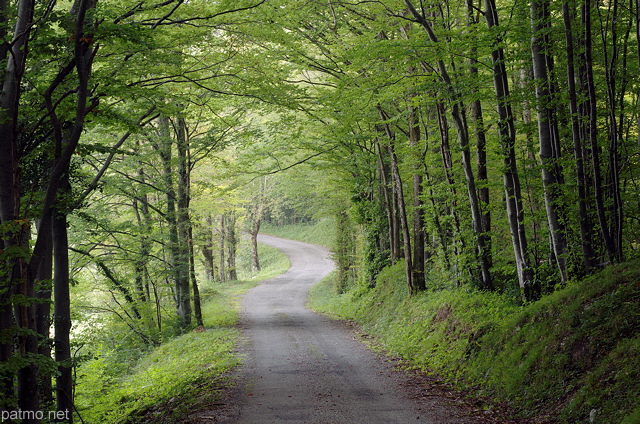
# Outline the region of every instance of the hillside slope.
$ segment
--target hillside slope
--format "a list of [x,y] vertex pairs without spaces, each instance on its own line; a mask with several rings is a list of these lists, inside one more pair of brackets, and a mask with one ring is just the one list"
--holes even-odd
[[379,339],[388,351],[405,359],[410,366],[437,373],[473,391],[510,403],[521,415],[538,422],[640,423],[640,265],[637,261],[609,268],[578,283],[573,284],[535,303],[522,306],[498,294],[475,291],[469,288],[457,288],[426,292],[413,298],[407,298],[402,263],[388,269],[379,276],[376,288],[355,287],[345,294],[336,295],[331,280],[325,280],[312,291],[311,305],[315,310],[357,321],[364,330]]

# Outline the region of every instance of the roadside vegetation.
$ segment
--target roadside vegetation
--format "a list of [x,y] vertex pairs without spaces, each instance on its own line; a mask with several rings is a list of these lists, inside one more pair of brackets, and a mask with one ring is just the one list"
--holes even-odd
[[[241,362],[234,351],[240,335],[237,328],[239,296],[261,280],[273,277],[285,271],[289,265],[288,259],[280,251],[261,244],[259,249],[263,263],[262,270],[255,274],[240,272],[241,280],[215,283],[202,287],[202,311],[204,327],[194,327],[192,331],[176,336],[176,328],[169,325],[162,343],[154,347],[150,347],[114,317],[100,317],[101,324],[83,332],[82,337],[75,339],[76,344],[82,344],[78,352],[80,363],[77,369],[76,405],[84,423],[173,422],[195,408],[204,408],[216,402],[222,389],[233,383],[230,371]],[[240,263],[246,260],[239,254]]]
[[[82,375],[104,376],[108,393],[116,393],[144,355],[173,338],[206,326],[201,300],[222,292],[215,284],[246,279],[237,273],[245,266],[255,275],[262,267],[255,237],[270,225],[307,224],[331,216],[333,231],[307,235],[319,244],[335,238],[336,292],[353,302],[389,303],[383,287],[394,287],[398,307],[413,306],[397,336],[435,353],[443,345],[452,353],[438,360],[415,347],[405,354],[469,384],[482,379],[525,408],[551,404],[546,398],[560,396],[561,413],[573,417],[622,417],[583,393],[592,385],[602,398],[624,375],[600,360],[612,354],[622,365],[636,344],[638,304],[622,299],[590,318],[593,306],[616,298],[618,283],[604,284],[609,266],[627,270],[640,255],[640,84],[640,1],[388,0],[355,2],[291,0],[182,1],[111,0],[59,1],[0,1],[1,62],[0,139],[0,412],[55,412],[110,408],[141,410],[128,393],[83,396]],[[467,370],[483,350],[516,366]],[[591,298],[579,301],[561,296],[592,280]],[[448,328],[456,322],[447,345],[429,333],[434,325]],[[244,266],[236,255],[244,233],[250,241]],[[534,392],[538,379],[566,384]],[[560,373],[556,378],[543,372],[547,358]],[[510,346],[505,352],[491,349],[490,339]],[[601,341],[605,334],[618,334],[622,344]],[[626,395],[612,396],[624,412]],[[400,319],[394,308],[384,322]],[[428,329],[414,335],[407,325]],[[233,335],[220,333],[223,347]],[[501,369],[514,381],[506,385]],[[600,323],[616,323],[606,332]],[[70,413],[67,424],[81,417]]]
[[327,247],[334,245],[336,237],[335,230],[335,219],[325,217],[316,221],[279,226],[271,223],[265,223],[262,228],[262,233],[272,235],[283,238],[291,239],[321,245]]
[[[309,302],[312,309],[335,318],[354,321],[389,354],[401,357],[405,366],[434,374],[475,394],[508,403],[517,414],[532,421],[561,422],[640,423],[640,334],[640,261],[636,260],[611,267],[580,281],[575,281],[536,302],[524,304],[520,298],[508,294],[483,291],[467,286],[458,287],[435,269],[427,272],[427,290],[415,296],[407,296],[403,262],[387,268],[380,273],[373,287],[356,282],[339,293],[336,271],[312,289]],[[317,225],[271,231],[309,242],[308,235],[328,230],[324,221]]]

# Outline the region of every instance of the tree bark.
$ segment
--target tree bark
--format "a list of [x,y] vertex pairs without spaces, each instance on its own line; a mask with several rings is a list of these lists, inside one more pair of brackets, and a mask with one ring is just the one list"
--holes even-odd
[[[501,146],[504,152],[504,175],[505,200],[519,283],[524,298],[528,300],[536,299],[539,295],[540,289],[533,279],[524,224],[524,213],[522,205],[522,198],[515,151],[516,136],[514,118],[510,101],[508,77],[505,64],[504,52],[501,46],[502,41],[498,36],[494,41],[494,47],[491,55],[492,59],[494,87],[497,101],[497,110],[499,118],[498,127]],[[490,29],[499,25],[497,10],[494,0],[485,0],[485,18]]]
[[593,178],[593,185],[596,208],[601,237],[610,262],[615,262],[618,256],[614,242],[609,228],[604,201],[603,184],[600,157],[600,147],[598,143],[597,100],[596,90],[593,71],[593,44],[591,26],[591,17],[593,6],[593,0],[585,0],[582,9],[582,27],[584,31],[584,52],[582,58],[584,69],[584,82],[583,80],[584,89],[588,95],[588,99],[585,106],[588,117],[588,127],[587,131],[591,150],[591,163]]
[[204,326],[202,312],[201,299],[197,279],[195,267],[195,258],[193,241],[193,230],[191,226],[189,229],[190,242],[189,243],[189,251],[190,279],[193,291],[194,316],[196,321],[196,325],[202,327]]
[[180,321],[179,326],[184,328],[190,325],[191,318],[188,256],[181,255],[180,240],[178,222],[177,197],[173,179],[172,150],[172,138],[169,129],[169,118],[161,117],[158,121],[160,142],[157,148],[163,164],[163,180],[166,199],[166,216],[168,228],[168,249],[172,275],[175,291],[175,298],[176,312]]
[[[447,93],[451,106],[451,114],[456,131],[462,155],[462,165],[464,170],[467,188],[467,194],[470,205],[473,232],[475,237],[475,252],[476,258],[480,258],[481,252],[485,252],[485,239],[482,234],[482,220],[475,179],[470,156],[468,127],[465,114],[465,108],[459,94],[454,86],[446,66],[443,60],[439,59],[437,65],[439,75],[447,89]],[[433,30],[430,22],[428,22],[422,14],[418,12],[413,4],[410,0],[405,0],[405,4],[415,19],[425,30],[430,40],[435,43],[438,43],[438,39]],[[492,288],[489,270],[484,268],[486,263],[480,262],[481,269],[480,282],[481,287],[488,289]]]
[[220,217],[220,233],[219,248],[220,264],[219,269],[220,281],[223,282],[227,281],[226,262],[226,254],[225,249],[227,242],[227,235],[226,220],[224,212]]
[[584,270],[588,273],[595,264],[595,254],[593,246],[592,225],[587,204],[587,183],[584,164],[583,146],[584,142],[580,125],[580,112],[578,106],[578,93],[576,84],[574,31],[573,24],[575,20],[575,10],[570,9],[569,0],[563,0],[563,18],[565,33],[567,64],[567,76],[572,137],[574,152],[578,201],[578,217]]
[[[18,164],[19,156],[16,135],[16,127],[18,119],[18,109],[21,92],[20,87],[24,71],[28,48],[28,42],[34,10],[34,0],[21,0],[18,4],[12,43],[3,42],[0,50],[1,58],[6,61],[2,82],[2,90],[0,94],[0,108],[2,115],[0,122],[0,202],[0,223],[7,226],[5,232],[1,235],[3,244],[2,249],[10,251],[14,247],[21,248],[20,236],[22,224],[18,222],[20,201]],[[20,288],[17,282],[27,275],[19,275],[26,271],[23,260],[16,258],[9,258],[3,266],[5,275],[2,280],[3,293],[0,298],[0,333],[13,334],[13,317],[10,297],[19,291],[32,291],[27,287],[31,282],[25,282]],[[13,385],[16,374],[11,371],[0,372],[0,389],[8,409],[16,398]],[[32,378],[33,367],[21,372],[22,389],[20,407],[29,407],[28,397],[32,395],[26,388]],[[15,354],[11,338],[4,337],[0,347],[0,361],[6,363]],[[0,6],[0,17],[1,31],[4,41],[8,39],[6,27],[9,15],[9,2],[2,2]],[[22,349],[19,354],[26,356],[27,352]],[[25,325],[30,321],[27,315]],[[37,402],[37,392],[33,394]],[[23,344],[20,348],[26,348]]]
[[607,191],[610,199],[609,212],[609,235],[611,239],[612,257],[614,262],[619,262],[623,260],[622,243],[623,209],[620,188],[620,166],[619,153],[620,145],[618,124],[616,115],[617,111],[617,85],[618,81],[617,72],[620,56],[619,45],[618,28],[619,10],[618,0],[612,0],[609,5],[611,15],[608,19],[610,27],[610,37],[608,42],[605,35],[606,29],[602,30],[602,40],[604,47],[604,62],[606,66],[605,79],[607,90],[608,127],[609,143],[608,149],[609,155]]
[[[479,245],[482,249],[479,253],[481,267],[481,271],[483,275],[482,281],[488,281],[490,286],[484,288],[492,288],[493,284],[490,272],[493,262],[492,256],[491,227],[490,196],[488,184],[487,165],[486,142],[486,133],[483,115],[482,104],[477,93],[477,88],[473,88],[475,100],[472,101],[470,106],[471,118],[474,126],[476,142],[477,186],[479,207],[481,216],[480,221],[481,232]],[[469,70],[472,80],[478,81],[477,54],[477,47],[471,47],[470,52],[470,65]],[[477,22],[478,19],[474,18],[475,8],[473,4],[473,0],[467,0],[467,24],[473,34],[474,30],[473,27]]]
[[549,24],[549,5],[547,0],[532,0],[531,5],[531,16],[533,33],[531,46],[534,77],[536,84],[536,91],[538,118],[538,126],[540,149],[540,160],[547,218],[554,256],[562,282],[566,282],[568,277],[566,260],[567,252],[566,231],[562,222],[563,221],[561,190],[563,179],[559,162],[560,154],[555,137],[556,131],[553,127],[554,123],[553,96],[550,86],[549,65],[549,58],[546,52],[548,40],[545,34]]
[[54,339],[55,353],[55,359],[58,364],[58,374],[56,378],[56,407],[58,411],[66,411],[70,422],[72,421],[73,403],[73,383],[70,342],[71,317],[70,309],[69,272],[68,252],[69,246],[67,234],[67,225],[66,212],[62,209],[57,209],[53,219],[54,282],[54,319],[55,335]]
[[266,176],[259,181],[259,193],[253,197],[251,203],[248,207],[249,229],[248,229],[251,239],[251,268],[253,273],[259,272],[261,268],[258,251],[258,242],[257,240],[263,218],[265,206],[265,194],[268,181]]
[[423,165],[423,155],[419,151],[420,147],[419,144],[421,136],[420,125],[418,117],[418,110],[414,107],[410,105],[408,118],[409,130],[409,144],[414,151],[413,178],[413,246],[412,279],[416,292],[426,290],[425,269],[426,256],[425,253],[425,246],[426,240],[423,195],[423,177],[421,173]]
[[388,140],[387,149],[390,159],[390,165],[391,177],[393,184],[394,200],[395,214],[399,217],[401,234],[403,251],[403,255],[405,259],[405,272],[408,284],[410,294],[415,294],[424,288],[417,288],[413,279],[413,265],[410,232],[408,225],[403,184],[398,167],[398,161],[394,146],[395,136],[391,130],[387,121],[389,117],[381,107],[377,106],[378,112]]
[[390,191],[393,192],[392,184],[390,181],[388,167],[386,163],[384,152],[379,142],[376,142],[376,151],[378,158],[378,173],[381,181],[380,188],[383,195],[383,203],[386,213],[390,252],[390,263],[395,264],[400,256],[400,241],[398,221],[394,204],[394,199]]
[[178,116],[177,121],[176,136],[177,158],[178,162],[177,171],[177,197],[176,220],[178,241],[177,245],[178,255],[178,260],[176,264],[178,268],[179,279],[176,285],[176,293],[179,313],[183,321],[185,327],[191,324],[191,317],[192,313],[191,304],[190,267],[191,250],[190,248],[191,226],[189,209],[190,199],[190,175],[189,150],[186,123],[184,117]]
[[[36,307],[36,324],[37,332],[40,338],[38,346],[38,352],[41,358],[51,358],[52,345],[52,341],[50,332],[52,323],[51,316],[52,293],[53,274],[53,245],[52,234],[49,233],[47,239],[46,253],[43,257],[36,274],[36,297],[40,300]],[[54,408],[53,401],[54,403],[52,380],[53,376],[50,372],[40,369],[38,387],[39,391],[40,407],[47,410]]]
[[233,281],[237,280],[236,255],[237,246],[236,229],[236,215],[233,210],[226,215],[227,221],[226,228],[227,268],[228,280]]

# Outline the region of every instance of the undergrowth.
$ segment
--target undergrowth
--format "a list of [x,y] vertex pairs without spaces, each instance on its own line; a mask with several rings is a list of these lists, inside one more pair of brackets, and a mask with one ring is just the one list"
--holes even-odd
[[283,226],[279,226],[267,223],[263,223],[261,231],[262,233],[279,237],[317,244],[328,247],[333,245],[335,241],[335,223],[333,218],[323,218],[316,222],[307,223],[291,224]]
[[[134,423],[172,423],[190,411],[214,402],[222,387],[230,384],[230,370],[240,363],[234,350],[240,335],[236,326],[238,319],[238,306],[241,294],[261,280],[283,273],[289,266],[288,258],[276,249],[260,245],[262,271],[256,274],[245,273],[240,275],[246,280],[215,284],[202,287],[202,309],[205,328],[192,331],[166,340],[161,345],[154,348],[134,342],[135,337],[128,337],[122,325],[106,325],[95,330],[92,336],[85,336],[87,344],[80,352],[86,359],[77,367],[76,406],[83,423],[111,423],[115,424]],[[113,342],[121,336],[120,342]]]
[[313,308],[327,314],[357,321],[365,331],[378,338],[388,352],[405,358],[409,366],[436,373],[461,386],[511,404],[521,416],[557,422],[640,423],[640,417],[640,262],[631,262],[607,269],[580,282],[575,282],[535,303],[520,305],[507,295],[479,291],[466,287],[439,288],[408,298],[402,262],[380,273],[375,288],[356,286],[345,294],[336,295],[334,276],[325,280],[312,290],[310,303]]

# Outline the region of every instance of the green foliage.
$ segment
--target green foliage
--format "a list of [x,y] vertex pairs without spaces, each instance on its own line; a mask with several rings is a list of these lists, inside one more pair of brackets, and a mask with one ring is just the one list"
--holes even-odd
[[241,244],[241,248],[238,253],[239,275],[240,280],[251,282],[259,281],[271,278],[281,274],[290,267],[290,263],[288,257],[279,250],[269,246],[258,243],[258,252],[261,264],[261,268],[259,272],[255,273],[251,273],[251,261],[250,250],[245,244]]
[[598,422],[634,422],[638,415],[636,402],[640,392],[640,310],[640,269],[637,261],[610,268],[580,282],[576,282],[533,304],[518,305],[508,296],[456,287],[428,291],[411,299],[405,295],[402,263],[386,269],[380,275],[375,288],[359,287],[339,296],[330,287],[332,281],[326,280],[312,290],[310,305],[319,311],[358,321],[366,331],[376,336],[391,353],[401,355],[410,366],[436,372],[464,386],[471,386],[485,394],[507,401],[524,415],[542,415],[555,422],[584,422],[594,413]]
[[328,247],[333,245],[335,238],[335,222],[333,218],[326,217],[312,223],[304,223],[282,226],[275,225],[267,223],[263,225],[261,232],[279,237],[313,243]]
[[201,389],[207,389],[207,380],[219,380],[220,376],[237,364],[238,360],[233,353],[233,346],[238,335],[236,330],[229,328],[216,328],[201,332],[191,332],[177,338],[155,349],[139,361],[129,374],[122,376],[114,375],[111,368],[113,364],[102,358],[92,361],[83,367],[80,382],[78,386],[78,407],[85,422],[100,423],[113,423],[136,422],[136,417],[142,416],[153,406],[170,401],[173,397],[178,396],[182,401],[175,406],[174,413],[178,416],[190,407],[188,394]]
[[257,281],[273,277],[286,271],[290,264],[285,255],[271,247],[260,245],[259,249],[264,266],[260,273],[253,275],[245,275],[249,281],[236,281],[204,287],[201,294],[205,331],[196,330],[176,337],[169,337],[178,324],[174,312],[164,318],[167,333],[164,337],[166,342],[156,347],[147,346],[121,319],[112,319],[102,316],[77,316],[85,319],[83,333],[75,338],[75,344],[81,347],[77,373],[77,406],[85,423],[133,423],[143,421],[171,422],[184,415],[199,402],[210,402],[218,397],[220,386],[229,384],[228,372],[241,361],[234,350],[240,334],[237,328],[239,295],[255,285]]

